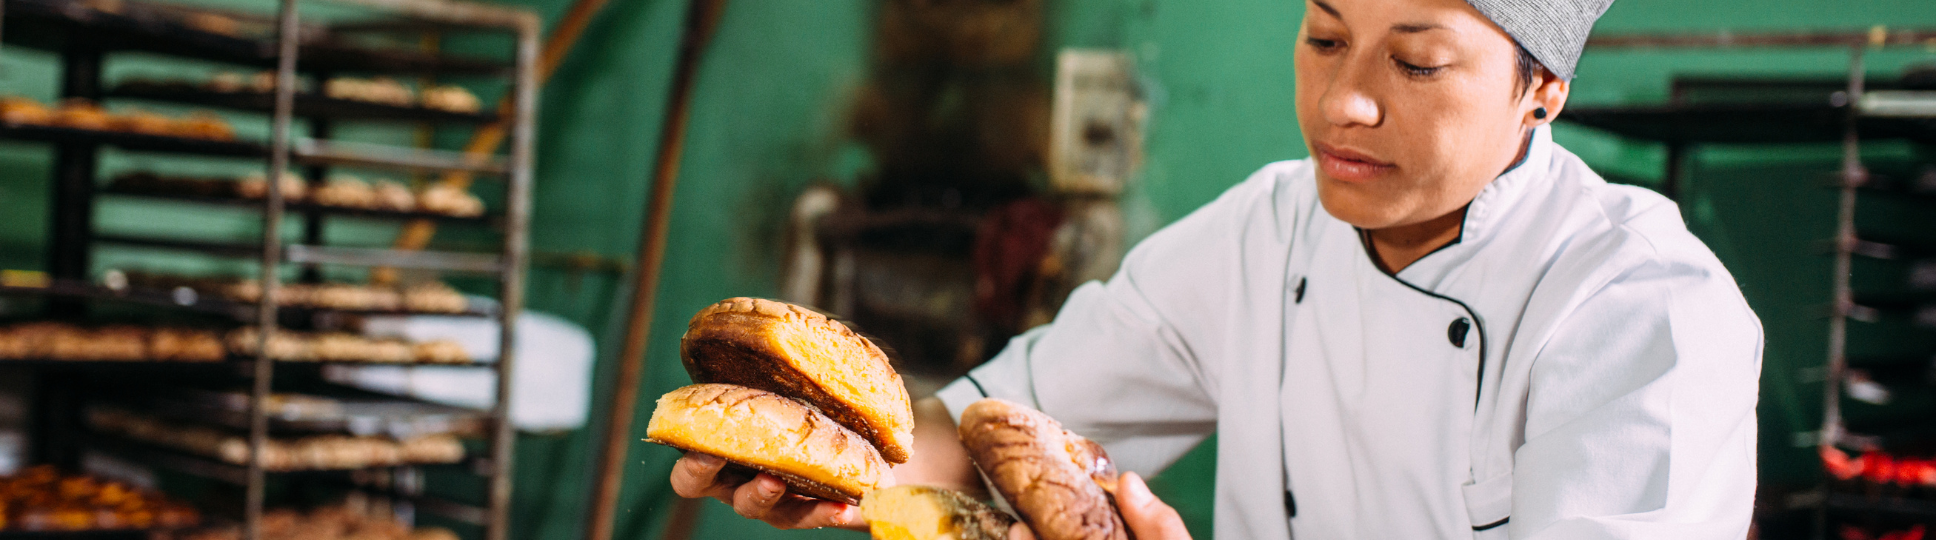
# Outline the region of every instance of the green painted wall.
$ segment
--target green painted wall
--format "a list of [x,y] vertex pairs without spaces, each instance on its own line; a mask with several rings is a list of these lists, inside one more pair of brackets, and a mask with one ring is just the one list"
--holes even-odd
[[[847,102],[867,72],[874,0],[760,0],[733,2],[701,74],[676,207],[640,412],[660,393],[686,383],[672,342],[690,313],[724,296],[775,294],[780,220],[793,194],[810,181],[852,182],[871,162],[843,133]],[[1266,162],[1305,155],[1294,121],[1290,51],[1303,5],[1289,0],[1066,0],[1051,3],[1049,46],[1118,47],[1134,53],[1153,101],[1147,167],[1124,204],[1138,237],[1202,204]],[[1765,475],[1772,480],[1805,481],[1813,475],[1811,458],[1789,444],[1795,432],[1813,429],[1821,388],[1796,374],[1823,358],[1828,266],[1814,241],[1829,236],[1833,209],[1830,193],[1818,187],[1833,166],[1833,148],[1790,147],[1775,149],[1718,148],[1700,154],[1683,208],[1692,226],[1732,269],[1768,329],[1762,416]],[[545,90],[542,108],[533,243],[542,251],[588,251],[628,259],[634,248],[684,3],[676,0],[613,0]],[[1925,0],[1837,2],[1826,0],[1621,0],[1602,21],[1600,31],[1864,28],[1875,24],[1936,26],[1936,9]],[[1671,73],[1730,72],[1838,74],[1845,68],[1841,53],[1796,51],[1735,53],[1593,52],[1582,62],[1575,103],[1641,102],[1661,99]],[[572,538],[579,533],[592,430],[520,439],[516,527],[518,538]],[[45,150],[0,144],[0,267],[35,267],[44,230]],[[531,308],[558,313],[588,326],[600,337],[600,382],[607,382],[626,292],[617,277],[539,267],[530,274]],[[664,476],[676,453],[641,443],[634,447],[617,529],[623,538],[651,538],[662,527],[671,501]],[[1661,168],[1662,149],[1563,126],[1556,138],[1601,170],[1651,180]],[[1160,490],[1191,520],[1193,532],[1208,537],[1213,454],[1208,444],[1156,480]],[[723,504],[707,502],[697,538],[856,538],[836,530],[767,535],[764,526],[736,518]],[[51,59],[10,50],[0,55],[0,91],[51,95]],[[1936,59],[1936,54],[1911,49],[1871,57],[1872,73],[1893,73],[1904,63]],[[160,208],[104,209],[102,221],[146,225]],[[569,0],[523,0],[552,21]],[[266,0],[224,0],[227,5],[267,6]],[[243,223],[219,225],[246,236],[251,229]],[[1900,157],[1906,149],[1891,146],[1876,155]]]

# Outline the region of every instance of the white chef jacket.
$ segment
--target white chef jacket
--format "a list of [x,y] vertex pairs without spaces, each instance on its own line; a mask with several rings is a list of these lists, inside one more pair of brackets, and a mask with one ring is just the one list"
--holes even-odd
[[1204,207],[1139,243],[1111,280],[1077,288],[1052,323],[1016,337],[1000,355],[938,393],[953,415],[984,395],[1032,405],[1103,445],[1122,468],[1147,475],[1163,469],[1211,433],[1218,433],[1215,532],[1219,539],[1448,539],[1745,538],[1756,484],[1756,406],[1762,343],[1760,326],[1727,270],[1686,228],[1674,203],[1645,189],[1608,184],[1539,128],[1522,163],[1493,181],[1470,203],[1459,239],[1391,276],[1374,266],[1357,230],[1322,210],[1309,159],[1271,164]]

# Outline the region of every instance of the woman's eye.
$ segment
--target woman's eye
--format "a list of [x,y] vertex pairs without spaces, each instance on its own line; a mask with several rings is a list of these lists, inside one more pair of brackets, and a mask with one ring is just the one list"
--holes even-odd
[[1317,38],[1306,38],[1305,43],[1320,52],[1327,52],[1334,51],[1342,47],[1342,42],[1338,40]]
[[1412,64],[1396,58],[1392,59],[1400,69],[1409,75],[1414,76],[1421,77],[1433,75],[1443,69],[1443,66],[1437,66],[1429,67]]

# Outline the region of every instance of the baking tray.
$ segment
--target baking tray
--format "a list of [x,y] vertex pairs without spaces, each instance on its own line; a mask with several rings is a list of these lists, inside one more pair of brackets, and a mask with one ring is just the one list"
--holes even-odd
[[[468,123],[488,123],[498,120],[498,115],[493,112],[463,113],[423,107],[405,107],[322,96],[309,93],[298,93],[294,101],[294,115],[299,117],[345,119]],[[137,99],[265,113],[273,112],[274,96],[268,93],[252,92],[217,92],[182,83],[133,81],[123,84],[108,92],[105,97]]]
[[[329,215],[376,219],[404,220],[427,219],[448,223],[496,226],[501,222],[500,216],[492,214],[476,216],[457,216],[439,213],[419,211],[400,211],[369,209],[322,205],[305,202],[285,202],[285,212],[298,213],[314,212]],[[223,197],[167,193],[109,188],[98,192],[100,195],[141,198],[191,203],[261,209],[265,203],[261,200],[236,197]]]

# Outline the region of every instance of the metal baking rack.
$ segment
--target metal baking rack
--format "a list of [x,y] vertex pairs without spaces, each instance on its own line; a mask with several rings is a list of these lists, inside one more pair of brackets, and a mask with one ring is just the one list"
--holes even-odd
[[[281,0],[273,17],[136,1],[0,0],[0,34],[6,46],[50,51],[59,57],[61,97],[174,103],[269,115],[271,141],[224,141],[28,125],[0,125],[0,139],[47,144],[54,149],[47,287],[0,287],[0,295],[47,296],[48,317],[78,318],[100,302],[129,302],[158,308],[250,320],[265,343],[290,316],[333,310],[279,307],[270,301],[284,267],[301,268],[304,281],[317,281],[324,265],[413,268],[495,275],[500,307],[461,314],[494,317],[501,327],[499,359],[463,364],[424,364],[492,369],[497,373],[496,406],[479,413],[487,437],[483,451],[458,467],[484,478],[484,492],[468,503],[425,496],[417,466],[334,474],[341,485],[376,492],[481,528],[485,539],[503,540],[508,534],[513,431],[507,416],[517,315],[523,304],[522,278],[526,262],[539,18],[527,11],[442,0],[336,0],[332,3],[358,5],[376,16],[363,21],[305,22],[295,0]],[[96,164],[103,147],[142,152],[262,161],[269,179],[297,164],[312,187],[319,187],[332,166],[475,173],[504,181],[501,207],[481,218],[459,218],[419,212],[389,212],[287,203],[276,181],[260,201],[100,190]],[[261,449],[274,425],[263,403],[277,382],[293,374],[320,381],[314,366],[368,363],[280,361],[258,356],[218,362],[125,362],[7,361],[0,365],[27,366],[37,379],[34,459],[76,469],[82,452],[93,445],[156,467],[196,470],[240,487],[246,538],[258,538],[269,476],[257,459],[245,467],[194,460],[188,456],[86,438],[77,414],[87,403],[89,381],[118,373],[139,373],[160,385],[207,378],[204,369],[215,369],[247,382],[251,405],[241,419],[252,449]],[[93,249],[109,243],[258,259],[264,299],[252,305],[200,297],[185,304],[172,291],[112,290],[89,281]],[[263,236],[250,243],[96,234],[93,213],[102,195],[158,197],[182,203],[261,208]],[[322,80],[346,73],[463,77],[504,82],[510,106],[472,113],[366,103],[297,92],[298,73]],[[432,219],[489,226],[500,240],[489,252],[414,252],[326,245],[321,234],[327,220],[337,218]],[[276,70],[273,93],[223,93],[163,84],[104,86],[101,71],[108,57],[125,53],[147,53]],[[478,158],[450,152],[332,141],[331,128],[340,122],[392,122],[478,125],[498,121],[511,124],[507,155]],[[503,59],[371,45],[348,37],[425,31],[484,33],[514,38]],[[303,216],[301,242],[285,245],[279,231],[289,211]],[[361,482],[367,475],[418,478],[413,482]],[[209,14],[222,25],[191,24],[184,14]],[[290,134],[296,119],[305,120],[306,137]],[[236,414],[209,416],[235,427]]]
[[[1933,381],[1926,375],[1936,351],[1928,350],[1930,329],[1917,327],[1913,319],[1936,310],[1936,290],[1906,282],[1878,289],[1852,283],[1852,269],[1865,261],[1936,264],[1936,252],[1926,240],[1896,237],[1858,220],[1858,201],[1871,208],[1891,198],[1922,204],[1936,203],[1936,186],[1916,186],[1902,178],[1886,178],[1865,166],[1861,153],[1865,141],[1905,140],[1924,145],[1936,144],[1936,88],[1917,89],[1901,86],[1897,80],[1873,80],[1864,69],[1865,52],[1880,48],[1921,46],[1936,42],[1936,29],[1892,29],[1880,27],[1861,32],[1600,36],[1589,41],[1589,49],[1676,48],[1839,48],[1850,53],[1845,78],[1677,77],[1668,103],[1657,105],[1567,108],[1558,119],[1666,146],[1667,156],[1661,191],[1672,198],[1680,193],[1687,158],[1698,145],[1714,144],[1840,143],[1841,165],[1832,186],[1838,193],[1837,229],[1826,245],[1833,254],[1833,294],[1828,304],[1828,353],[1823,367],[1824,409],[1819,431],[1805,434],[1822,451],[1908,448],[1922,458],[1936,458],[1936,428],[1929,422],[1936,411],[1890,423],[1867,420],[1851,429],[1847,391],[1851,364],[1868,368],[1897,387],[1928,392]],[[1894,524],[1936,522],[1936,501],[1927,489],[1835,480],[1825,472],[1817,488],[1787,496],[1787,509],[1814,511],[1812,539],[1832,538],[1831,523]],[[1736,99],[1699,99],[1704,94],[1722,96],[1735,93]],[[1916,352],[1868,354],[1893,347]],[[1889,325],[1909,333],[1891,333],[1875,330]],[[1867,326],[1852,336],[1851,321]]]

